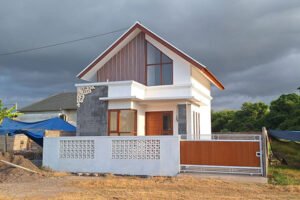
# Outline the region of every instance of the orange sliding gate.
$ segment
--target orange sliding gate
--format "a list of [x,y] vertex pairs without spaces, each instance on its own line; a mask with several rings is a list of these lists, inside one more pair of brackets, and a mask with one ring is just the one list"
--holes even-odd
[[262,161],[261,157],[262,153],[261,140],[261,135],[238,135],[232,134],[230,135],[217,134],[204,138],[204,140],[180,140],[180,157],[181,171],[184,172],[230,173],[235,174],[239,174],[262,175]]

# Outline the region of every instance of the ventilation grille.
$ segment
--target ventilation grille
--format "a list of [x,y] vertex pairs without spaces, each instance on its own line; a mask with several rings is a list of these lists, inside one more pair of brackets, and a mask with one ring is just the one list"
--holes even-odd
[[160,158],[160,140],[112,140],[112,159],[129,159],[129,160],[134,159],[141,160],[139,159],[146,160],[159,160]]
[[61,140],[60,143],[60,159],[94,159],[95,155],[95,147],[94,140]]

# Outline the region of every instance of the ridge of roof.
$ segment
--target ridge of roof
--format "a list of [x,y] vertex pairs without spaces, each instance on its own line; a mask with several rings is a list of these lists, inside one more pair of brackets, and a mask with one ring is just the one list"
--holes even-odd
[[143,25],[138,21],[136,21],[133,25],[116,40],[104,51],[85,68],[76,76],[79,78],[81,78],[86,74],[99,62],[117,46],[128,36],[134,31],[134,30],[139,29],[146,34],[147,34],[151,37],[177,54],[187,61],[194,65],[195,66],[213,83],[221,90],[224,90],[225,88],[221,82],[215,77],[215,75],[210,72],[205,65],[196,60],[187,54],[183,51],[179,49],[169,42],[150,30],[150,29]]
[[19,109],[20,112],[35,112],[52,111],[77,109],[76,102],[76,97],[77,93],[75,92],[60,92],[62,93],[57,93],[33,103]]

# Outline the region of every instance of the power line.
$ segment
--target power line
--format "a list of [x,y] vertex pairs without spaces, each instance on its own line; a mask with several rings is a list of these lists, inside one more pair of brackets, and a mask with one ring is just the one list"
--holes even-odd
[[126,28],[124,28],[108,32],[95,35],[85,37],[72,40],[56,43],[47,45],[34,48],[25,49],[12,52],[2,53],[1,52],[0,56],[4,56],[16,54],[29,52],[52,47],[63,45],[76,42],[93,38],[98,37],[104,36],[107,35],[114,33],[120,32],[128,29],[128,27]]

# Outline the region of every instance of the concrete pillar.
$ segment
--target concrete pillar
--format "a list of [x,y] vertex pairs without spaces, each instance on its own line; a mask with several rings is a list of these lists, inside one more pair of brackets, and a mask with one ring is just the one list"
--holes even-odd
[[90,94],[86,94],[82,103],[80,103],[80,107],[78,107],[77,112],[77,136],[103,136],[107,135],[107,131],[108,115],[107,111],[108,109],[108,102],[106,101],[100,101],[99,98],[102,97],[107,97],[108,95],[108,86],[95,86],[95,89],[92,90]]

